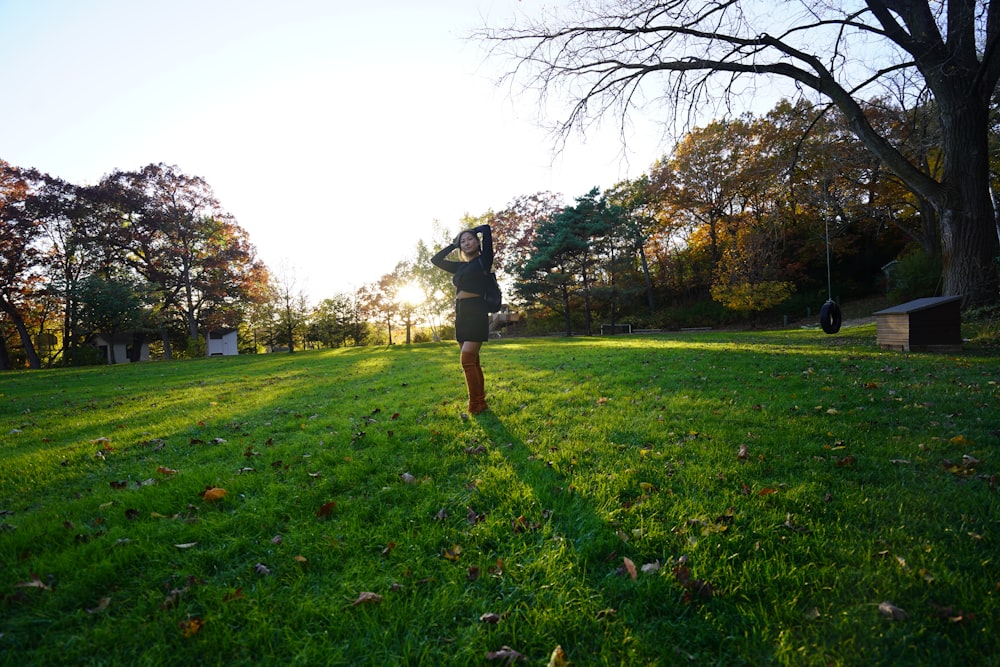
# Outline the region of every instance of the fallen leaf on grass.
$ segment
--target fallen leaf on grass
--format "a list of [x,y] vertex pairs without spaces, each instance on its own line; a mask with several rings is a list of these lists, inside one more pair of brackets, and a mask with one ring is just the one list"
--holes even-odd
[[223,596],[222,601],[226,603],[243,598],[242,588],[238,588],[234,591],[228,592]]
[[633,581],[637,581],[637,573],[635,565],[633,561],[627,557],[623,557],[623,565],[625,570]]
[[292,559],[294,560],[298,563],[302,565],[304,565],[308,563],[308,559],[305,557],[301,555],[297,555]]
[[316,513],[317,518],[324,518],[328,517],[336,506],[335,500],[330,502],[326,503],[319,508]]
[[450,547],[445,549],[444,554],[443,554],[446,559],[454,562],[458,560],[462,552],[462,548],[459,544],[455,544]]
[[548,664],[548,667],[568,667],[570,664],[561,645],[557,645],[551,654]]
[[962,457],[962,462],[953,462],[948,459],[942,461],[943,467],[949,472],[957,476],[964,477],[968,477],[976,473],[976,468],[981,462],[980,460],[967,454]]
[[408,484],[412,484],[416,482],[416,478],[408,472],[404,472],[399,475],[401,481]]
[[161,604],[160,607],[165,610],[174,608],[182,596],[189,592],[190,588],[186,586],[182,588],[175,588],[170,590],[167,596]]
[[956,610],[952,605],[942,606],[931,604],[934,608],[936,616],[954,623],[960,623],[967,620],[974,620],[976,616],[974,612],[966,612],[960,609]]
[[884,601],[878,604],[878,612],[890,620],[897,621],[905,620],[908,616],[907,612],[888,601]]
[[522,515],[514,519],[511,520],[512,529],[514,533],[521,533],[541,529],[541,524],[537,522],[532,522],[524,516]]
[[715,591],[714,587],[710,582],[700,579],[693,579],[689,568],[681,563],[672,570],[676,581],[685,591],[682,597],[682,602],[703,601],[709,601],[713,596]]
[[737,459],[743,461],[747,461],[749,457],[749,452],[747,444],[741,444],[737,455]]
[[713,586],[710,582],[699,579],[691,581],[682,598],[682,602],[689,602],[698,600],[703,601],[708,601],[713,597],[715,590]]
[[811,530],[807,528],[797,525],[792,522],[792,516],[790,513],[786,515],[786,521],[778,527],[788,529],[794,532],[797,532],[803,534],[810,534]]
[[658,572],[661,568],[661,564],[659,560],[653,562],[642,565],[641,570],[644,574],[652,574]]
[[381,595],[373,592],[362,592],[352,604],[352,606],[358,606],[364,604],[368,604],[377,605],[381,603],[383,599]]
[[170,476],[175,474],[179,471],[163,466],[157,466],[157,472],[161,474]]
[[257,563],[255,566],[255,572],[262,576],[267,576],[271,574],[271,570],[265,565],[261,563]]
[[207,502],[214,502],[220,500],[226,496],[227,492],[226,490],[218,487],[206,487],[206,490],[200,496]]
[[94,614],[102,612],[106,610],[110,604],[111,600],[111,597],[104,597],[99,600],[97,607],[86,609],[86,613],[90,614]]
[[517,661],[527,660],[525,656],[519,652],[505,645],[498,650],[489,652],[485,655],[487,660],[496,660],[503,661],[503,664],[511,665]]
[[189,638],[199,633],[203,626],[203,621],[197,617],[179,621],[179,627],[184,637]]
[[37,588],[41,590],[51,590],[50,586],[41,581],[37,574],[32,573],[29,580],[16,583],[14,587],[23,588]]
[[[504,562],[502,558],[498,558],[495,564],[490,566],[488,569],[488,571],[491,576],[500,577],[504,574]],[[1000,582],[998,582],[998,589],[1000,589]]]
[[479,620],[484,623],[491,624],[497,624],[501,619],[501,615],[494,613],[485,613],[480,616]]
[[190,542],[188,543],[183,543],[175,544],[174,547],[180,549],[187,549],[192,548],[198,544],[197,542]]

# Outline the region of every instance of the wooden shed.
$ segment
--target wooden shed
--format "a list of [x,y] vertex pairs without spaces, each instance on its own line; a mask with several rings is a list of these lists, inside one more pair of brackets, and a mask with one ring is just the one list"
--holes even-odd
[[207,356],[229,356],[238,354],[238,344],[237,329],[226,329],[216,330],[209,332],[207,343]]
[[[136,336],[133,332],[117,333],[113,339],[103,334],[96,335],[91,339],[90,344],[97,348],[108,364],[117,364],[130,363],[134,357],[139,361],[144,362],[149,360],[149,344],[142,335]],[[135,345],[139,346],[137,351]]]
[[877,342],[881,349],[905,351],[958,351],[962,349],[961,326],[961,296],[920,298],[903,304],[875,312],[877,328]]

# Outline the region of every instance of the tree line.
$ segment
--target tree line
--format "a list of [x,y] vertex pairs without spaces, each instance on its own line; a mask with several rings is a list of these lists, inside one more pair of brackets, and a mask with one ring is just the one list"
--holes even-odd
[[[894,292],[896,300],[942,293],[942,243],[934,207],[873,155],[834,108],[784,100],[763,116],[746,115],[691,130],[641,177],[585,193],[566,205],[561,196],[543,192],[518,198],[504,209],[464,219],[463,228],[487,222],[493,227],[497,263],[511,303],[527,317],[531,331],[595,334],[599,325],[627,322],[639,328],[670,328],[756,322],[762,317],[798,320],[816,314],[821,303]],[[940,136],[933,104],[906,110],[883,98],[866,103],[868,119],[912,160],[929,165],[940,161]],[[419,284],[429,299],[422,312],[429,322],[439,321],[450,306],[451,287],[426,266],[431,249],[422,242],[413,260],[402,263],[365,292],[386,295],[396,285]],[[392,314],[405,312],[394,298],[383,302],[383,318],[391,336]],[[438,230],[437,246],[445,243],[453,231]]]
[[[766,114],[716,121],[690,131],[642,176],[582,194],[569,204],[560,193],[542,192],[520,196],[502,210],[464,216],[461,229],[488,222],[493,227],[497,267],[509,303],[520,312],[527,332],[596,333],[602,324],[628,323],[643,329],[758,322],[763,317],[800,319],[816,312],[823,301],[857,298],[894,289],[900,298],[940,294],[943,285],[940,229],[933,206],[869,152],[834,109],[784,100]],[[238,328],[242,352],[421,341],[451,336],[452,287],[447,275],[431,266],[429,258],[458,231],[435,223],[432,236],[376,282],[311,303],[296,286],[294,272],[268,270],[244,231],[222,206],[205,180],[158,163],[133,172],[114,171],[95,186],[82,187],[0,160],[0,368],[95,362],[92,336],[129,336],[133,355],[145,341],[162,357],[202,355],[208,331]],[[930,103],[908,110],[881,98],[866,104],[868,119],[912,160],[932,167],[941,160],[936,112]],[[991,126],[993,177],[998,173],[997,125]]]
[[[599,122],[619,121],[624,132],[631,112],[646,105],[664,113],[663,122],[690,128],[690,119],[702,117],[706,108],[728,110],[772,86],[795,91],[795,99],[813,99],[842,115],[844,127],[921,202],[924,221],[932,215],[937,234],[927,239],[938,246],[943,293],[961,297],[964,308],[995,305],[1000,287],[996,261],[1000,251],[994,141],[1000,77],[1000,3],[965,0],[850,0],[834,3],[811,0],[792,0],[775,7],[760,3],[638,0],[581,0],[566,12],[556,9],[513,16],[506,25],[488,25],[474,35],[490,48],[490,55],[510,61],[504,83],[538,97],[540,104],[562,99],[566,110],[555,124],[561,137]],[[898,143],[899,128],[886,124],[873,99],[892,99],[900,109],[915,110],[916,129],[926,128],[934,147],[913,153],[913,141]],[[929,111],[930,123],[919,113]]]
[[239,326],[253,306],[266,298],[270,277],[246,233],[222,207],[206,181],[163,164],[153,164],[137,171],[114,171],[94,186],[78,186],[29,168],[22,168],[0,161],[0,369],[95,362],[95,350],[89,343],[98,333],[112,342],[126,335],[135,361],[142,346],[154,340],[162,357],[196,354],[207,331]]

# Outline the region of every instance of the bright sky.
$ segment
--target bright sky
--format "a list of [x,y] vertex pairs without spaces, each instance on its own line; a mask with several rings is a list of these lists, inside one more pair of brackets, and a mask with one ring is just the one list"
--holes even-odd
[[462,215],[502,209],[517,197],[547,190],[564,194],[568,203],[589,190],[639,176],[666,150],[652,126],[623,153],[615,123],[554,155],[552,140],[538,125],[534,98],[513,98],[495,83],[508,63],[485,61],[484,46],[465,37],[482,23],[507,24],[513,13],[569,3],[561,0],[0,0],[0,62],[4,63],[3,99],[0,103],[0,158],[19,167],[32,167],[79,185],[92,184],[116,169],[133,170],[160,161],[205,179],[250,237],[262,259],[275,271],[289,267],[312,302],[375,280],[412,255],[419,239],[433,242],[433,221],[457,232]]

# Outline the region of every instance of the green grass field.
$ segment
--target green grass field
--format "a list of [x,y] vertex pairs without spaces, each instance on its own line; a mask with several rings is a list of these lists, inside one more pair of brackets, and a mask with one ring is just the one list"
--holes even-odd
[[399,665],[974,665],[1000,664],[1000,510],[1000,357],[972,346],[958,354],[908,354],[878,351],[873,324],[829,337],[815,331],[680,334],[642,337],[507,340],[489,343],[482,352],[491,412],[463,420],[465,389],[456,345],[443,343],[6,374],[0,380],[0,664]]

